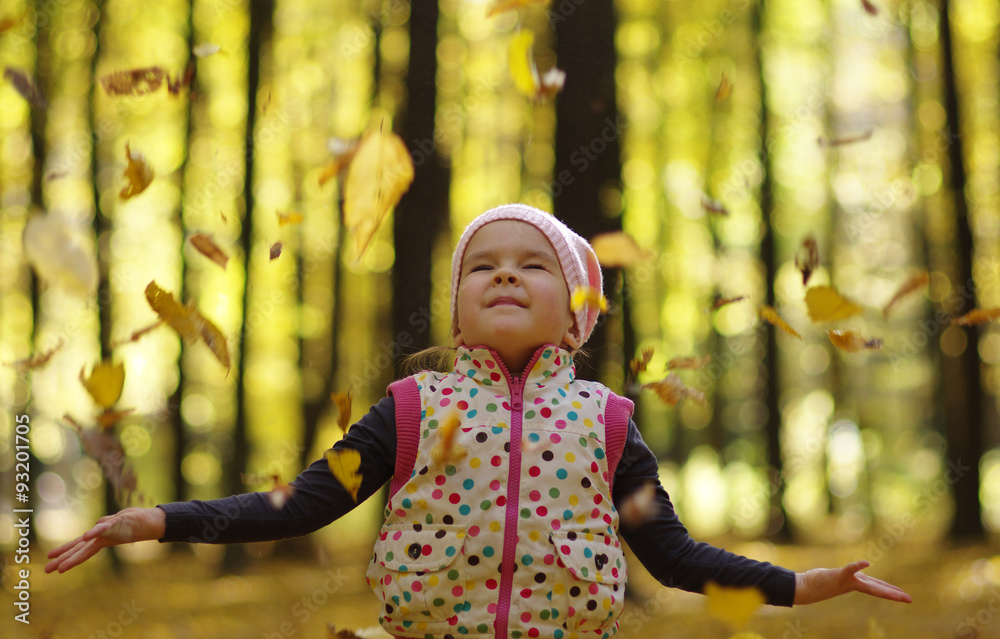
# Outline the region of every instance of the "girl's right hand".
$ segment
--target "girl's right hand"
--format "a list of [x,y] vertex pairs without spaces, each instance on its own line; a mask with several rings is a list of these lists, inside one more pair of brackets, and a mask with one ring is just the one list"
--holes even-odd
[[148,540],[159,540],[165,532],[165,512],[159,508],[148,508],[128,507],[113,515],[101,517],[93,527],[75,539],[49,552],[47,557],[52,560],[45,567],[45,572],[50,573],[56,570],[62,573],[84,562],[105,547]]

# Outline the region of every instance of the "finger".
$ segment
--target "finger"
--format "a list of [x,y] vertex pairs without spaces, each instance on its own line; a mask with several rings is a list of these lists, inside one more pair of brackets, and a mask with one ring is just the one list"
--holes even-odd
[[96,540],[92,540],[83,544],[77,552],[72,555],[58,567],[59,573],[63,573],[84,562],[98,552],[103,547],[98,544]]
[[854,574],[870,566],[870,562],[866,560],[860,560],[851,563],[843,567],[842,571],[843,570],[851,574]]
[[71,541],[67,542],[61,546],[51,551],[47,554],[47,558],[51,559],[57,557],[76,544],[80,542],[84,538],[80,536]]
[[[54,558],[47,564],[44,569],[45,573],[50,573],[57,569],[60,564],[69,556],[76,551],[73,549],[68,549],[66,553],[62,553]],[[50,552],[50,558],[52,558],[52,554]]]
[[100,536],[106,531],[113,526],[113,522],[108,518],[103,518],[89,530],[84,533],[80,538],[84,541],[88,541]]

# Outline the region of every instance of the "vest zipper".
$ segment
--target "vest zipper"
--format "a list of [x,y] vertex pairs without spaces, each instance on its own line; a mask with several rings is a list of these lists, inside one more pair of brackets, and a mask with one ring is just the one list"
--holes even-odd
[[510,609],[517,540],[519,501],[524,381],[545,348],[540,347],[525,367],[521,377],[513,378],[502,360],[493,352],[494,357],[506,378],[511,399],[510,447],[508,469],[508,484],[506,497],[503,552],[501,562],[501,576],[495,630],[497,639],[506,639]]

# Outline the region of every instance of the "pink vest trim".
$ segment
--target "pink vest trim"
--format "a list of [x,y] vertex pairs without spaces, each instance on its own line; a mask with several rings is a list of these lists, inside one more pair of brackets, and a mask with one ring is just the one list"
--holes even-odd
[[391,481],[390,494],[395,494],[408,482],[412,474],[418,450],[421,416],[421,402],[417,382],[413,376],[396,381],[388,386],[388,395],[394,398],[395,406],[397,449],[395,470]]
[[606,409],[606,427],[605,432],[607,457],[608,455],[609,490],[613,490],[613,485],[617,466],[623,453],[628,430],[628,424],[634,410],[634,403],[628,399],[610,392]]

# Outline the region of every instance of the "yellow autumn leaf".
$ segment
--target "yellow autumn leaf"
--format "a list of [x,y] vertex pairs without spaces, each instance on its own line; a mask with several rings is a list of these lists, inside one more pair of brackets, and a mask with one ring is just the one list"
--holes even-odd
[[441,464],[453,460],[460,460],[465,456],[466,452],[459,444],[455,443],[455,437],[461,423],[456,410],[438,427],[439,441],[434,447],[431,452],[432,457],[437,464]]
[[782,318],[780,316],[774,308],[769,306],[762,306],[759,312],[761,318],[771,324],[783,331],[800,339],[802,339],[801,335],[796,331]]
[[124,364],[120,363],[116,364],[106,360],[95,366],[89,375],[85,375],[82,367],[79,378],[85,388],[97,404],[103,409],[107,409],[114,405],[121,396],[125,375]]
[[594,306],[598,308],[603,312],[607,310],[607,300],[596,288],[588,286],[577,286],[572,293],[570,301],[570,307],[573,313],[587,306]]
[[337,423],[342,432],[346,434],[350,424],[353,393],[353,389],[349,388],[346,392],[335,392],[331,393],[331,399],[338,410]]
[[154,281],[150,281],[145,290],[145,296],[151,308],[156,312],[159,317],[177,331],[185,341],[192,343],[203,340],[218,360],[228,369],[231,365],[225,336],[214,324],[199,313],[192,303],[183,306],[175,299],[171,293],[160,288]]
[[325,455],[332,474],[351,495],[356,503],[362,480],[362,475],[357,472],[360,468],[361,456],[359,451],[349,448],[340,448],[327,451]]
[[857,352],[861,350],[879,350],[882,346],[882,340],[877,338],[866,339],[854,331],[846,330],[828,330],[827,332],[830,340],[836,347],[847,352]]
[[649,257],[649,253],[643,250],[629,234],[621,231],[598,234],[591,239],[591,244],[601,266],[606,268],[627,267],[634,265]]
[[123,176],[128,180],[128,184],[119,193],[121,199],[126,200],[131,198],[141,193],[148,188],[155,176],[153,169],[149,167],[141,153],[136,152],[132,152],[128,143],[126,143],[125,147],[128,165]]
[[344,189],[344,225],[355,237],[355,261],[360,261],[368,247],[371,240],[390,210],[395,207],[414,179],[413,161],[402,140],[395,134],[376,131],[364,136],[348,168]]
[[508,64],[510,74],[515,86],[522,94],[533,98],[537,95],[540,88],[540,81],[538,72],[534,59],[532,49],[535,37],[533,32],[529,30],[522,30],[513,37],[510,43],[508,53],[509,57]]
[[301,213],[293,212],[284,213],[276,210],[276,215],[278,220],[279,226],[292,225],[300,224],[304,219]]
[[806,291],[805,300],[810,318],[814,322],[826,322],[843,320],[863,312],[863,308],[839,294],[836,290],[828,286],[813,286]]
[[733,84],[724,71],[721,77],[720,83],[715,94],[715,100],[720,102],[728,99],[732,93]]
[[736,628],[744,626],[762,604],[766,603],[763,595],[758,589],[751,587],[742,588],[721,586],[709,581],[705,586],[704,593],[706,597],[706,608],[710,615]]

